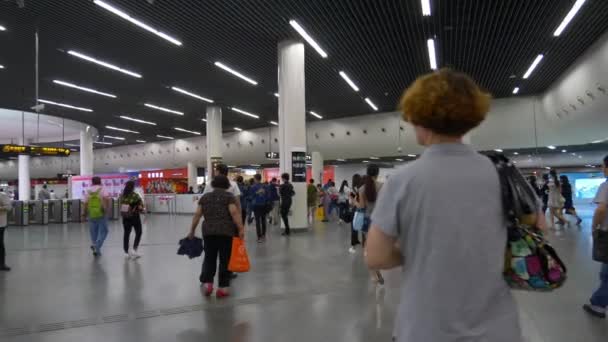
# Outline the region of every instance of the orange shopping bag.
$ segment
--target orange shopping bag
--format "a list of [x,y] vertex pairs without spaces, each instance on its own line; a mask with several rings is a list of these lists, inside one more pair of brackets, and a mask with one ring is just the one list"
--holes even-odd
[[232,249],[228,267],[228,271],[240,273],[247,272],[250,270],[250,264],[245,245],[244,241],[240,238],[234,237],[232,241]]

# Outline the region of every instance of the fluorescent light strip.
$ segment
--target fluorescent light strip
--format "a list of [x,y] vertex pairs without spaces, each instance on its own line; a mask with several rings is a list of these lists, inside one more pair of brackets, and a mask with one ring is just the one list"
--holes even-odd
[[210,99],[206,98],[190,92],[178,87],[172,86],[171,89],[173,90],[181,93],[198,99],[209,103],[214,103],[214,101]]
[[136,140],[136,142],[141,143],[146,143],[146,141],[144,140]]
[[433,70],[437,70],[436,52],[435,48],[434,39],[428,39],[427,42],[427,46],[429,57],[430,68]]
[[309,111],[309,115],[310,114],[319,119],[323,119],[323,117],[317,113],[313,111]]
[[201,133],[200,132],[192,131],[177,127],[173,128],[178,131],[189,133],[197,135],[201,135]]
[[269,121],[269,123],[273,125],[278,126],[278,123],[275,121]]
[[4,69],[5,67],[4,66],[0,64],[0,69]]
[[240,131],[239,132],[243,131],[243,129],[236,127],[234,127],[235,132],[236,131]]
[[156,135],[156,137],[167,139],[172,140],[174,140],[174,138],[172,137],[161,135]]
[[97,144],[110,145],[111,145],[113,144],[109,142],[97,141],[93,143]]
[[409,154],[406,156],[414,158],[418,156],[415,154]]
[[562,153],[567,153],[567,150],[563,149],[565,150],[561,150]]
[[431,16],[431,9],[430,0],[421,0],[422,12],[423,16]]
[[181,47],[182,42],[173,37],[170,36],[160,31],[155,29],[144,23],[132,17],[126,13],[101,0],[94,0],[94,3],[99,6],[136,25],[176,45]]
[[344,71],[340,71],[339,73],[342,78],[350,85],[353,90],[357,92],[359,91],[359,87],[354,83]]
[[501,149],[494,149],[494,151],[501,153],[504,151]]
[[595,140],[590,143],[595,144],[601,143],[605,140]]
[[317,52],[320,55],[324,58],[328,58],[328,55],[319,45],[304,29],[299,23],[294,20],[290,20],[289,23]]
[[520,89],[519,87],[515,87],[512,92],[514,94],[518,94],[518,93]]
[[139,74],[132,71],[127,70],[106,62],[97,59],[78,52],[71,50],[70,49],[67,53],[71,55],[88,61],[105,67],[110,69],[115,70],[134,77],[138,78],[142,78],[142,75]]
[[232,110],[236,112],[240,113],[244,115],[249,116],[253,118],[259,119],[259,116],[255,114],[253,114],[235,107],[231,107],[231,111]]
[[124,141],[125,139],[124,137],[120,137],[114,136],[104,135],[104,138],[106,138],[118,140]]
[[379,157],[371,156],[373,157],[369,157],[369,159],[376,160],[381,159]]
[[42,99],[38,99],[38,102],[59,106],[72,109],[88,112],[93,112],[93,110],[91,109],[80,107],[78,107],[70,105]]
[[379,110],[378,109],[378,108],[369,98],[365,98],[365,102],[375,111]]
[[73,147],[80,147],[80,145],[78,144],[72,144],[66,143],[63,145]]
[[120,116],[120,118],[127,120],[136,122],[145,124],[152,125],[156,126],[157,124],[156,123],[143,120],[134,118],[133,117],[125,116]]
[[203,120],[201,121],[207,122],[207,119],[204,118],[200,120]]
[[557,148],[555,146],[551,145],[550,145],[546,147],[549,149],[554,150]]
[[517,152],[513,152],[514,155],[519,155],[519,153]]
[[365,160],[361,161],[364,163],[369,163],[369,161]]
[[118,96],[111,94],[99,91],[89,88],[76,85],[71,83],[58,80],[53,80],[53,84],[54,83],[68,87],[78,89],[83,91],[92,93],[108,97],[115,98]]
[[163,107],[162,107],[147,103],[144,103],[144,105],[150,108],[156,109],[162,111],[167,112],[178,115],[184,115],[184,113],[179,111],[174,110]]
[[279,93],[274,93],[274,96],[278,98],[280,97]]
[[396,158],[395,161],[403,162],[404,160],[400,158]]
[[585,2],[587,0],[578,0],[576,2],[555,31],[553,35],[557,37],[558,36],[562,33],[570,22],[578,12]]
[[337,160],[336,158],[337,161],[344,162],[347,160],[338,158]]
[[215,61],[217,62],[213,63],[218,67],[240,78],[253,85],[257,85],[259,83],[254,80],[242,74],[231,68],[220,62]]
[[0,31],[6,31],[6,28],[4,26],[0,25]]
[[260,167],[262,165],[258,164],[250,164],[250,166],[256,167]]
[[543,58],[544,56],[541,54],[539,54],[535,59],[526,72],[523,77],[523,79],[527,79],[531,74]]
[[138,134],[140,134],[140,132],[130,130],[116,127],[112,126],[104,126],[108,129],[124,132]]

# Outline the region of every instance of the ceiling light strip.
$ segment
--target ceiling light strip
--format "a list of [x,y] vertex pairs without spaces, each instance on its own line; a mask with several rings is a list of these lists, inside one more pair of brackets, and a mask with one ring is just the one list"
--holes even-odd
[[138,134],[140,134],[140,132],[134,131],[127,129],[120,128],[112,126],[105,126],[107,129],[119,131],[124,132]]
[[553,35],[557,37],[561,35],[561,34],[565,29],[584,4],[586,0],[577,0],[576,2],[555,31]]
[[317,113],[313,111],[309,111],[309,115],[310,114],[319,119],[323,119],[323,117]]
[[340,71],[339,73],[341,77],[345,80],[354,91],[357,92],[359,91],[359,88],[350,78],[344,71]]
[[0,31],[6,31],[6,27],[5,27],[1,25],[0,26]]
[[42,102],[42,103],[54,105],[72,109],[88,112],[93,112],[93,110],[88,108],[79,107],[67,104],[55,102],[53,101],[41,99],[38,99],[38,102]]
[[527,79],[532,73],[544,57],[542,54],[539,54],[535,59],[526,72],[523,77],[523,79]]
[[118,140],[124,141],[125,139],[124,137],[120,137],[114,136],[104,135],[104,138],[106,138]]
[[370,100],[372,99],[366,98],[365,97],[365,102],[375,111],[379,110],[378,109],[378,107]]
[[269,123],[275,126],[278,126],[278,123],[275,121],[269,121]]
[[218,67],[240,78],[253,85],[257,85],[259,83],[258,82],[246,76],[235,70],[220,62],[215,61],[217,62],[213,63]]
[[146,141],[144,140],[136,140],[136,142],[141,143],[146,143]]
[[118,116],[121,118],[127,120],[144,124],[152,125],[156,126],[157,124],[153,122],[143,120],[127,116]]
[[156,137],[170,140],[174,140],[174,138],[172,137],[161,135],[156,135]]
[[177,127],[173,128],[178,131],[189,133],[197,135],[201,135],[201,132],[192,131]]
[[259,119],[259,116],[255,114],[250,113],[241,109],[234,107],[230,107],[232,111],[233,110],[234,111],[242,114],[253,118]]
[[118,96],[111,94],[103,92],[93,89],[76,85],[71,83],[59,80],[53,80],[53,83],[72,88],[81,90],[83,91],[92,93],[108,97],[115,98]]
[[97,141],[93,143],[97,144],[110,145],[111,145],[113,144],[109,142]]
[[294,20],[290,20],[290,25],[307,41],[317,52],[320,55],[324,58],[328,58],[328,55],[320,46],[304,29],[299,23]]
[[515,87],[512,92],[514,94],[518,94],[518,93],[520,89],[519,87]]
[[144,103],[144,106],[162,111],[178,115],[182,115],[183,117],[184,113],[183,112],[155,105],[147,103]]
[[71,55],[88,61],[105,67],[110,69],[115,70],[134,77],[138,78],[142,78],[142,75],[139,74],[135,72],[125,69],[119,67],[115,65],[97,59],[73,50],[69,50],[67,53]]
[[431,16],[431,7],[430,0],[421,0],[421,2],[422,12],[423,16]]
[[244,130],[238,127],[234,127],[235,132],[236,131],[239,131],[240,132]]
[[109,11],[139,27],[144,29],[172,43],[178,46],[182,46],[182,42],[175,38],[165,33],[153,28],[137,19],[132,17],[128,14],[109,4],[103,1],[99,0],[94,0],[95,4]]
[[4,69],[5,67],[4,66],[0,64],[0,69]]
[[172,86],[171,89],[177,92],[190,96],[209,103],[214,103],[214,101],[212,100],[193,93],[178,87]]
[[428,39],[427,42],[427,46],[429,57],[430,68],[435,71],[437,68],[436,52],[434,39]]

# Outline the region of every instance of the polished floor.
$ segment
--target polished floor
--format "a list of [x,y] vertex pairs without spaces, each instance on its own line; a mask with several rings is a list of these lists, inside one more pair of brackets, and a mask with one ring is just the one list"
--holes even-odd
[[[390,341],[398,297],[399,271],[386,272],[386,287],[378,288],[369,281],[360,250],[355,254],[348,253],[350,231],[345,226],[317,223],[310,231],[294,234],[287,239],[280,236],[278,229],[271,229],[266,244],[256,244],[253,226],[248,228],[248,248],[252,262],[252,271],[239,277],[233,284],[233,297],[228,299],[206,299],[201,296],[198,281],[201,258],[191,260],[176,254],[178,240],[187,232],[190,220],[188,216],[151,215],[146,217],[141,250],[145,256],[137,261],[125,260],[122,250],[122,226],[113,221],[103,256],[97,260],[90,255],[87,226],[81,224],[51,225],[43,227],[9,228],[6,237],[9,262],[13,272],[0,274],[0,341],[88,341],[291,341]],[[562,289],[553,293],[517,293],[526,340],[537,342],[606,341],[608,337],[608,322],[587,316],[580,308],[596,285],[599,266],[590,259],[590,207],[582,211],[585,221],[581,228],[573,226],[551,232],[549,236],[569,267],[570,279]]]

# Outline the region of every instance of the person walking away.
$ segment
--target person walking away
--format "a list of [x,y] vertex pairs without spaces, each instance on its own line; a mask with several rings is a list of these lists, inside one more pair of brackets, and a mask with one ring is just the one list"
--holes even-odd
[[[349,195],[349,210],[353,211],[356,209],[356,205],[358,196],[358,191],[361,186],[363,181],[362,177],[358,174],[354,174],[352,178],[352,187],[351,191]],[[361,244],[359,237],[359,232],[355,230],[353,226],[354,222],[351,221],[351,246],[349,249],[349,253],[356,253],[356,246]]]
[[4,191],[4,189],[0,189],[0,271],[9,271],[12,269],[6,265],[6,252],[5,248],[4,237],[5,231],[8,225],[8,213],[12,208],[12,204],[10,199]]
[[326,214],[328,221],[331,217],[331,215],[334,211],[338,211],[338,202],[339,194],[338,189],[336,189],[334,181],[330,181],[327,189],[326,192],[328,196],[329,201],[328,210]]
[[548,208],[549,192],[549,175],[547,174],[543,174],[542,179],[543,177],[543,184],[541,188],[542,196],[543,210],[543,212],[546,216],[546,212]]
[[[591,315],[600,318],[605,318],[608,307],[608,264],[602,262],[600,272],[600,284],[596,291],[592,295],[588,304],[583,305],[584,310]],[[599,187],[594,200],[597,206],[593,216],[592,227],[592,231],[599,230],[608,231],[608,181],[604,181]],[[604,177],[608,177],[608,155],[603,160],[603,169]]]
[[561,194],[565,200],[564,205],[565,213],[569,215],[573,216],[577,219],[576,224],[579,225],[584,221],[578,216],[576,209],[573,204],[573,195],[571,183],[566,175],[562,175],[558,178],[560,178],[561,188]]
[[338,206],[339,224],[344,223],[344,218],[348,211],[349,205],[349,195],[351,190],[348,185],[348,181],[344,179],[338,191],[338,201],[337,199]]
[[548,199],[548,204],[550,211],[550,216],[551,228],[555,230],[555,225],[554,218],[557,218],[560,225],[564,225],[569,221],[566,221],[562,214],[562,209],[564,205],[565,200],[561,193],[561,184],[558,178],[555,170],[550,170],[548,186],[549,190]]
[[[419,77],[405,92],[400,105],[403,119],[413,125],[417,141],[427,148],[418,159],[398,168],[387,181],[377,200],[366,245],[366,262],[371,269],[390,269],[402,266],[401,297],[395,322],[395,342],[425,341],[436,342],[486,341],[499,342],[522,342],[523,338],[519,324],[518,310],[510,289],[502,276],[507,238],[499,177],[493,162],[462,141],[463,136],[483,121],[489,111],[491,96],[485,93],[465,74],[445,69]],[[537,224],[544,224],[543,216],[538,209]]]
[[282,183],[279,188],[280,200],[280,211],[285,227],[285,231],[281,234],[284,236],[289,236],[290,234],[289,217],[288,219],[289,214],[292,204],[292,198],[295,194],[293,186],[290,182],[290,175],[287,173],[283,173],[281,177]]
[[245,225],[247,214],[247,186],[245,185],[243,177],[239,175],[238,177],[237,175],[236,182],[238,187],[241,194],[239,197],[239,200],[241,209],[241,213],[243,225]]
[[[136,259],[140,258],[142,256],[138,253],[138,249],[142,236],[142,224],[140,214],[144,209],[143,201],[139,194],[134,191],[135,185],[134,181],[128,181],[125,185],[123,192],[119,198],[120,208],[123,224],[124,231],[123,244],[123,249],[127,258]],[[135,230],[135,238],[132,250],[129,249],[131,230]]]
[[84,209],[83,216],[88,219],[90,228],[90,235],[92,244],[91,249],[95,257],[102,256],[101,249],[108,234],[108,226],[106,214],[110,212],[110,198],[105,195],[101,183],[101,178],[97,176],[92,178],[92,186],[86,192],[84,200]]
[[[356,198],[356,207],[359,209],[363,209],[365,213],[365,219],[367,222],[365,226],[362,230],[363,246],[365,250],[367,234],[371,222],[371,216],[375,208],[377,197],[378,199],[378,194],[382,188],[383,184],[377,180],[379,173],[379,167],[374,164],[369,164],[366,171],[366,175],[363,179],[362,185],[358,190],[358,195]],[[379,270],[371,271],[373,281],[381,285],[384,285],[384,280]]]
[[47,200],[51,199],[50,193],[49,192],[47,188],[47,184],[44,184],[38,194],[38,200]]
[[279,224],[280,200],[278,181],[276,178],[272,178],[271,182],[268,185],[268,190],[270,201],[272,208],[269,214],[269,224]]
[[315,217],[315,211],[317,207],[318,197],[318,192],[316,187],[315,186],[314,179],[310,179],[307,188],[307,202],[309,222],[311,225],[314,221]]
[[205,217],[202,224],[202,231],[205,252],[201,274],[199,279],[203,287],[205,296],[210,296],[214,290],[213,286],[219,257],[219,279],[216,297],[221,298],[230,295],[229,286],[232,277],[228,267],[232,246],[232,240],[236,233],[241,239],[245,238],[243,225],[238,200],[229,190],[231,185],[226,175],[220,175],[215,176],[211,184],[214,190],[202,196],[198,204],[197,210],[193,218],[188,238],[193,238],[201,217]]
[[254,179],[252,178],[248,180],[246,197],[247,207],[247,224],[249,224],[253,223],[254,219],[253,214],[253,198],[252,194],[250,190],[251,188],[255,183]]
[[254,185],[249,189],[253,197],[253,210],[255,218],[257,238],[258,243],[261,243],[265,241],[266,231],[266,214],[268,213],[269,199],[268,190],[267,186],[261,183],[261,175],[257,173],[254,177]]

